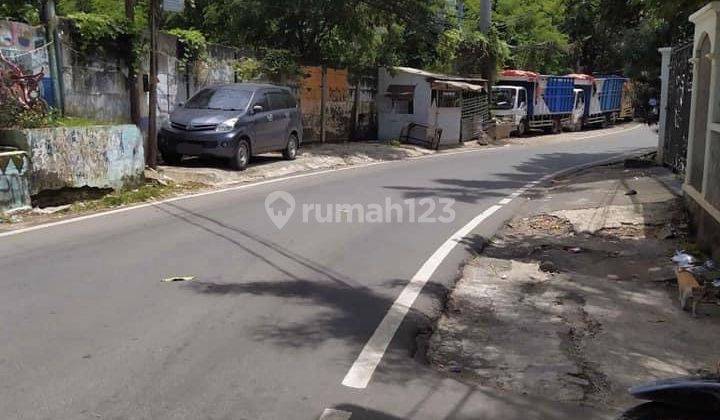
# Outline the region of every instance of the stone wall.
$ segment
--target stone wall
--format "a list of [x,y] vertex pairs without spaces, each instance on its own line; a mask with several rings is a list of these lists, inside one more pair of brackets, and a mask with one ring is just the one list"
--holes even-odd
[[44,190],[53,190],[65,188],[92,187],[117,189],[136,185],[143,181],[144,166],[143,137],[135,125],[117,125],[110,126],[68,127],[16,130],[0,130],[0,145],[15,147],[28,153],[31,162],[30,179],[30,190],[32,195]]
[[29,179],[30,165],[28,157],[26,153],[22,151],[10,151],[4,152],[0,151],[0,213],[16,210],[20,210],[30,208],[30,194]]

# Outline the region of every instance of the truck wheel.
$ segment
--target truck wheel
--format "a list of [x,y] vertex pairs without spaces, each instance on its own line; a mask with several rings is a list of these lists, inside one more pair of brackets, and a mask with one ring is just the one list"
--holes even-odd
[[562,131],[562,125],[560,121],[558,120],[554,120],[553,123],[551,130],[552,134],[560,134]]
[[602,121],[600,125],[601,128],[603,129],[608,128],[609,125],[608,116],[605,116]]
[[233,169],[241,171],[246,169],[248,163],[250,158],[250,150],[249,143],[245,140],[239,140],[237,148],[234,156],[232,157],[230,162]]
[[528,131],[527,127],[527,123],[525,120],[521,120],[519,124],[516,131],[516,135],[519,137],[520,137],[524,136],[527,132]]
[[616,121],[620,118],[618,118],[618,114],[616,113],[612,113],[610,119],[610,124],[614,125],[618,122]]

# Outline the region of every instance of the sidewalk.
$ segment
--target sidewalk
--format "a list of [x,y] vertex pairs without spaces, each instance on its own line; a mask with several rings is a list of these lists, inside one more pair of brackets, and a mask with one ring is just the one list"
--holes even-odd
[[178,166],[161,166],[159,170],[162,175],[177,182],[195,182],[215,186],[222,186],[244,182],[249,182],[308,171],[319,170],[387,161],[401,160],[443,153],[474,150],[502,145],[504,142],[489,146],[480,145],[475,141],[470,141],[451,148],[447,148],[437,151],[413,145],[401,144],[395,145],[377,142],[358,142],[315,144],[304,145],[299,151],[297,159],[292,161],[283,160],[281,153],[270,153],[254,157],[246,171],[239,172],[228,168],[226,162],[217,160],[188,159]]
[[629,169],[618,165],[594,168],[554,181],[551,187],[537,190],[527,205],[533,214],[510,221],[493,239],[480,256],[467,263],[429,342],[428,359],[436,368],[475,384],[493,387],[503,392],[522,394],[597,408],[613,416],[638,403],[627,395],[626,388],[642,382],[713,369],[720,356],[720,305],[699,305],[697,320],[679,309],[671,257],[675,249],[684,247],[686,224],[681,200],[675,193],[668,171],[658,167]]
[[484,149],[509,145],[531,145],[541,141],[545,143],[551,142],[558,143],[572,141],[581,138],[605,135],[635,127],[636,123],[628,123],[607,129],[552,135],[538,135],[519,138],[516,137],[495,141],[482,145],[475,141],[470,141],[451,147],[445,147],[440,150],[433,150],[414,145],[404,144],[395,145],[381,142],[354,142],[321,144],[315,143],[303,146],[299,151],[298,158],[293,161],[283,160],[280,153],[272,153],[254,157],[247,170],[240,172],[229,169],[225,162],[196,159],[185,160],[181,166],[161,166],[159,170],[162,175],[177,183],[191,182],[213,186],[221,186],[254,181],[308,171],[327,169],[387,161],[401,160],[448,153]]

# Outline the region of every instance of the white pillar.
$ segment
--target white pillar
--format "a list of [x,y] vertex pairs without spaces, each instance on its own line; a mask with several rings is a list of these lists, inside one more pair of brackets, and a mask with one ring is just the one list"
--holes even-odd
[[664,147],[666,124],[668,94],[669,82],[669,70],[672,47],[664,47],[657,50],[661,53],[661,71],[660,75],[661,85],[661,91],[658,126],[658,140],[657,163],[662,164],[664,160]]

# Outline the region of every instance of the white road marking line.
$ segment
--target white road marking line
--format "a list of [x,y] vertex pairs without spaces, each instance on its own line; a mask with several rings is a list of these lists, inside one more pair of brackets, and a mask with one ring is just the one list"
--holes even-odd
[[465,236],[486,219],[503,207],[499,205],[493,205],[457,231],[437,249],[421,267],[405,287],[393,304],[379,325],[342,381],[342,385],[353,388],[366,388],[376,368],[383,356],[389,344],[410,308],[431,276],[446,257]]
[[347,420],[351,418],[352,413],[345,411],[327,408],[323,412],[318,420]]
[[[365,345],[343,380],[342,385],[353,388],[362,389],[366,388],[390,343],[409,310],[434,272],[460,241],[485,220],[503,207],[502,202],[488,208],[457,231],[436,250],[412,278],[402,291]],[[610,162],[628,154],[619,154],[611,158],[570,167],[542,177],[540,181],[534,181],[535,185],[565,173]],[[513,192],[509,197],[515,198],[528,190],[527,186]]]
[[525,188],[520,188],[522,189],[518,190],[511,194],[510,195],[509,197],[514,199],[515,198],[516,198],[523,194],[526,190]]
[[[0,238],[12,236],[34,231],[78,222],[149,207],[161,204],[238,190],[274,183],[347,170],[359,169],[379,165],[395,164],[405,161],[410,161],[475,152],[485,152],[502,149],[500,147],[492,148],[440,153],[395,160],[368,163],[303,173],[238,185],[237,182],[221,184],[219,185],[234,185],[234,186],[155,201],[71,218],[4,232],[0,232]],[[642,127],[641,123],[629,128],[616,131],[579,138],[575,140],[582,140],[630,131]]]
[[501,200],[500,200],[498,204],[501,205],[505,205],[509,204],[512,200],[512,198],[508,197],[509,198],[505,198]]

